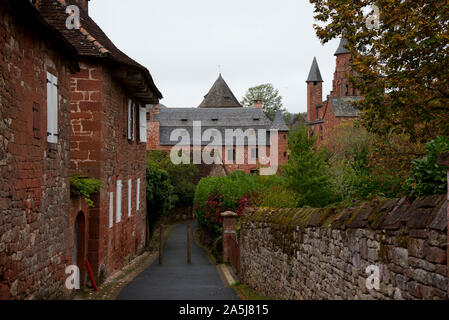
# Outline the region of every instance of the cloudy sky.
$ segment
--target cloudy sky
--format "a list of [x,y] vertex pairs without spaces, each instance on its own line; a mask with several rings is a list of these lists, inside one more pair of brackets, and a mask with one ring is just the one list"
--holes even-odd
[[306,112],[306,79],[314,56],[317,57],[324,81],[324,96],[330,91],[335,65],[334,53],[339,41],[335,40],[323,46],[316,36],[313,27],[313,6],[306,0],[158,0],[91,0],[90,5],[90,14],[93,18],[122,51],[149,69],[158,87],[164,96],[162,103],[170,107],[197,107],[216,79],[220,69],[224,78],[240,101],[248,88],[265,83],[272,83],[280,92],[284,99],[284,106],[292,113]]

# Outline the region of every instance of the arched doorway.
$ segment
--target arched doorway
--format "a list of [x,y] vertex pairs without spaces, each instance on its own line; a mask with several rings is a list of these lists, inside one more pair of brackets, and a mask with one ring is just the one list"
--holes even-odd
[[72,256],[72,264],[78,266],[80,273],[81,286],[84,286],[84,275],[85,253],[85,217],[84,212],[80,211],[77,216],[75,220],[73,237]]

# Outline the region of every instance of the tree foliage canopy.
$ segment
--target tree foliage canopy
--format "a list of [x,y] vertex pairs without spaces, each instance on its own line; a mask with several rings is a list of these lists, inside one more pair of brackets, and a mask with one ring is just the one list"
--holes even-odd
[[334,194],[331,185],[331,177],[329,168],[325,161],[325,156],[323,152],[317,152],[314,147],[315,139],[308,138],[308,129],[304,126],[299,125],[295,130],[291,132],[289,140],[289,163],[283,167],[283,175],[285,176],[287,185],[298,194],[298,202],[297,206],[301,207],[305,206],[318,207],[325,206],[334,200]]
[[188,207],[192,206],[195,189],[196,187],[193,181],[198,171],[197,167],[193,164],[182,164],[176,165],[171,162],[169,154],[162,151],[156,150],[147,153],[147,163],[152,165],[157,168],[165,171],[168,175],[170,182],[173,187],[174,203],[176,207]]
[[267,117],[271,120],[273,120],[277,111],[280,110],[284,112],[285,110],[283,107],[282,97],[279,93],[279,90],[274,88],[273,84],[263,84],[258,86],[250,88],[245,95],[241,103],[244,106],[248,107],[252,106],[255,100],[261,100],[263,104],[263,110]]
[[[424,1],[420,0],[342,0],[338,1],[326,0],[309,0],[315,7],[315,18],[320,22],[314,26],[318,36],[323,43],[335,38],[346,36],[348,40],[348,47],[353,57],[352,66],[358,76],[351,79],[365,97],[358,107],[363,111],[362,119],[366,127],[373,132],[384,134],[391,132],[408,134],[413,141],[427,142],[439,135],[447,135],[449,131],[449,54],[449,2],[445,0]],[[378,24],[371,22],[378,17],[373,16],[376,11],[373,4],[379,9]]]

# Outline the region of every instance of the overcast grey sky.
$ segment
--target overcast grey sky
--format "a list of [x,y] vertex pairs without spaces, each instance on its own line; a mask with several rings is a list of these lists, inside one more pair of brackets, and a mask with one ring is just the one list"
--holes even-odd
[[313,29],[313,6],[306,0],[158,0],[91,0],[90,5],[90,14],[99,25],[122,51],[149,69],[158,87],[164,96],[162,103],[170,107],[197,107],[218,76],[220,64],[223,77],[240,101],[248,88],[265,83],[272,83],[280,92],[284,99],[284,106],[291,112],[306,112],[306,79],[314,56],[317,57],[324,81],[323,96],[330,92],[335,64],[334,53],[338,46],[338,40],[334,40],[322,46]]

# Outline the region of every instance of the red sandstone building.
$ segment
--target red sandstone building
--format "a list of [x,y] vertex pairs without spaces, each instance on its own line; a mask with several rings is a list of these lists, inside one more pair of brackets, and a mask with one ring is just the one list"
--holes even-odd
[[[192,155],[198,150],[203,150],[207,145],[216,147],[219,152],[218,162],[225,164],[228,171],[241,171],[256,174],[262,169],[270,166],[263,164],[262,158],[270,158],[274,143],[278,145],[278,164],[282,165],[288,162],[288,137],[289,127],[285,124],[281,112],[277,113],[274,121],[270,121],[262,111],[262,105],[261,101],[256,101],[254,107],[244,108],[237,100],[229,87],[220,75],[198,108],[161,108],[154,106],[151,111],[148,126],[148,136],[147,149],[169,151],[176,147],[186,147]],[[241,143],[235,139],[226,139],[226,130],[240,130],[248,135]],[[207,135],[210,139],[201,139],[201,141],[194,141],[194,128],[196,122],[201,124],[201,137]],[[174,130],[184,130],[186,140],[181,137],[173,139]],[[266,131],[265,143],[261,145],[258,134],[259,130]],[[222,144],[216,145],[212,142],[216,138],[222,140]],[[255,136],[256,143],[252,143],[248,137]],[[262,153],[261,146],[265,147],[266,155]],[[220,169],[221,165],[217,164],[216,168]],[[204,158],[201,166],[205,165]]]
[[[75,244],[78,252],[73,252],[73,259],[81,268],[87,259],[92,266],[95,275],[99,281],[122,267],[127,259],[136,255],[144,248],[146,236],[145,170],[146,136],[146,104],[157,104],[162,96],[156,87],[148,70],[121,52],[88,15],[88,1],[40,0],[39,9],[44,18],[62,34],[76,49],[79,57],[81,71],[71,77],[70,81],[71,99],[71,122],[70,167],[71,175],[79,175],[101,180],[102,189],[95,201],[95,206],[86,212],[77,206],[72,209],[72,215],[77,215],[75,227],[85,226],[85,230],[76,230],[80,236]],[[66,29],[67,15],[64,8],[71,4],[77,4],[80,8],[80,28],[71,30]]]
[[358,118],[359,110],[353,107],[352,102],[361,100],[360,92],[352,87],[349,78],[354,75],[350,65],[351,53],[345,48],[347,40],[343,38],[335,54],[336,58],[336,69],[334,74],[333,89],[327,97],[327,100],[323,101],[322,94],[322,86],[323,80],[315,57],[307,80],[307,119],[310,134],[318,137],[318,142],[322,141],[331,135],[334,128],[344,121],[351,121]]
[[0,214],[0,299],[18,299],[48,297],[61,290],[65,280],[65,268],[71,253],[68,244],[72,237],[72,222],[69,215],[71,202],[69,186],[70,164],[70,75],[79,70],[74,47],[46,22],[35,8],[26,0],[2,1],[0,3],[0,69]]
[[[114,271],[119,269],[144,247],[147,231],[145,194],[146,104],[157,104],[162,96],[156,87],[148,70],[122,53],[115,46],[88,15],[88,0],[41,0],[31,3],[27,0],[0,1],[0,55],[2,72],[0,78],[0,180],[0,299],[47,298],[65,294],[66,266],[78,264],[85,280],[85,262],[89,261],[93,268],[95,279],[100,282]],[[101,180],[102,190],[94,199],[95,208],[89,208],[83,199],[71,199],[69,177],[74,174]],[[66,7],[73,4],[80,6],[80,28],[68,29]]]

